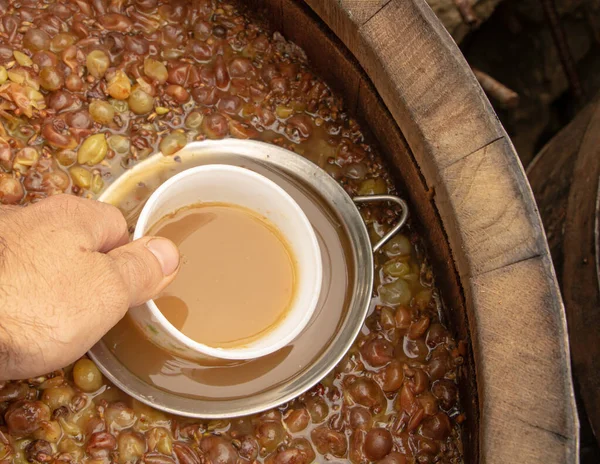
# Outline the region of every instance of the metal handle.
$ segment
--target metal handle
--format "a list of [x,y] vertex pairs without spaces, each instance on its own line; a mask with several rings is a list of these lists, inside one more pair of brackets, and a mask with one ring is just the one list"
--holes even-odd
[[373,253],[375,253],[382,247],[405,225],[408,215],[408,205],[404,200],[396,196],[390,195],[370,195],[366,196],[358,196],[353,198],[354,203],[362,203],[384,201],[392,202],[398,204],[402,210],[401,217],[391,230],[382,237],[373,247]]

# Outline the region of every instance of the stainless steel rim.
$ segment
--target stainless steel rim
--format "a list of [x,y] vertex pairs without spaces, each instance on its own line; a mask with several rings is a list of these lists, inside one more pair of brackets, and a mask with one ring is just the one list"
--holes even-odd
[[[178,161],[171,157],[165,157],[159,153],[145,160],[123,175],[105,191],[99,200],[106,201],[124,180],[135,177],[155,165],[165,166],[186,160],[209,155],[227,154],[249,158],[275,170],[282,175],[313,187],[331,206],[342,220],[352,247],[355,272],[354,279],[355,292],[350,303],[348,313],[341,328],[324,353],[299,376],[287,383],[251,397],[212,401],[179,396],[148,384],[124,368],[102,341],[92,348],[89,354],[109,380],[130,395],[142,402],[167,412],[182,416],[218,419],[253,414],[281,405],[300,395],[318,383],[335,367],[352,345],[361,328],[370,306],[374,275],[373,254],[404,225],[408,210],[403,200],[389,195],[357,197],[353,200],[334,179],[313,163],[298,155],[277,146],[261,142],[231,139],[216,141],[193,142],[177,153]],[[367,229],[354,201],[358,202],[375,201],[390,201],[399,204],[404,209],[399,223],[374,246],[372,251]]]

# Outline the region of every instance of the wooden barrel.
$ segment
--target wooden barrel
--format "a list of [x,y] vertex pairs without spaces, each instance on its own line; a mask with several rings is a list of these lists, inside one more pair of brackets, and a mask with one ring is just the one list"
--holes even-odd
[[574,375],[579,392],[593,430],[600,444],[600,346],[598,342],[598,328],[600,324],[600,189],[600,97],[597,97],[564,129],[541,151],[528,168],[528,173],[548,235],[549,244],[563,292],[570,333]]
[[263,9],[265,18],[277,30],[303,48],[315,69],[345,98],[346,107],[363,122],[397,173],[397,179],[412,203],[412,211],[422,229],[456,336],[470,341],[471,355],[466,367],[463,396],[468,417],[465,436],[466,462],[507,463],[577,463],[578,429],[571,374],[566,323],[548,247],[529,184],[508,137],[454,42],[423,0],[251,0],[250,7]]

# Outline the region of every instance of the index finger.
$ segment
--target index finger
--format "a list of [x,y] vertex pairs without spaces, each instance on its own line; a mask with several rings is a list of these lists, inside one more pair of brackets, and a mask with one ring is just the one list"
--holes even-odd
[[119,209],[109,204],[93,200],[62,194],[50,197],[28,207],[33,208],[47,220],[54,222],[63,227],[67,228],[77,242],[88,251],[105,253],[115,248],[128,243],[129,239],[128,229],[126,221]]

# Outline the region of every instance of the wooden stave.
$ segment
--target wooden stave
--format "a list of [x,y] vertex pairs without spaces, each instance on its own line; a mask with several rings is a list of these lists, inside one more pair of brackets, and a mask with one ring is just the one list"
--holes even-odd
[[[537,200],[545,227],[549,232],[549,242],[563,293],[571,342],[571,350],[575,383],[583,406],[599,443],[600,419],[600,346],[596,343],[598,326],[600,322],[600,166],[598,159],[597,140],[600,127],[600,94],[593,101],[581,110],[574,120],[555,136],[539,153],[528,168],[527,173]],[[590,437],[586,437],[589,445]]]

